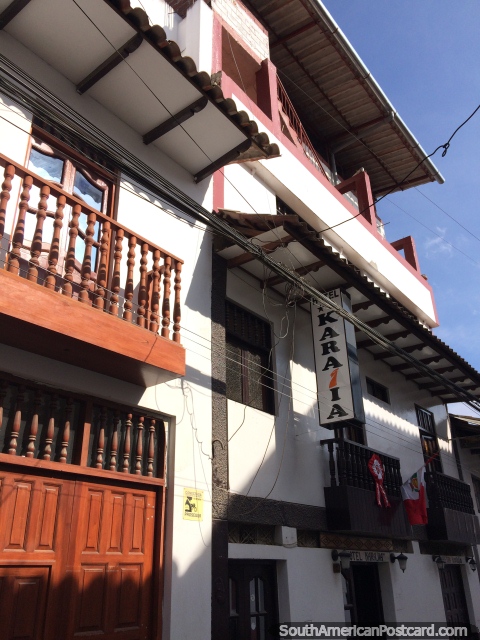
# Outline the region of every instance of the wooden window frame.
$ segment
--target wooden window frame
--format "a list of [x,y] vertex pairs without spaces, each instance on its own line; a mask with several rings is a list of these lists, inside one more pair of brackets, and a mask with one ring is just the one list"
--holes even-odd
[[[267,413],[275,415],[275,397],[272,367],[273,355],[273,350],[271,338],[271,327],[267,321],[230,300],[226,300],[227,308],[229,304],[232,312],[236,309],[239,313],[244,315],[246,322],[251,321],[263,326],[262,332],[266,339],[263,345],[248,339],[245,333],[229,331],[228,320],[226,324],[226,357],[227,377],[226,394],[228,398]],[[256,382],[262,386],[262,407],[252,405],[253,400],[250,396],[249,386],[250,387],[252,372],[248,355],[252,353],[259,356],[261,361],[260,366],[262,370],[261,379]],[[241,380],[240,399],[237,394],[233,394],[228,384],[229,370],[238,367]],[[229,352],[229,346],[239,350],[240,362],[235,361]]]
[[[367,394],[387,404],[391,404],[390,399],[390,395],[389,390],[386,386],[381,384],[369,377],[366,377],[366,382]],[[385,397],[381,397],[383,392],[385,393]]]
[[[415,408],[423,456],[426,462],[431,455],[427,450],[428,449],[427,440],[434,443],[433,447],[434,451],[433,453],[438,452],[438,454],[434,460],[429,464],[427,468],[429,471],[433,471],[443,473],[443,467],[440,455],[440,449],[438,443],[434,414],[430,411],[416,404],[415,403]],[[427,415],[430,421],[430,426],[424,426],[425,423],[423,419]]]

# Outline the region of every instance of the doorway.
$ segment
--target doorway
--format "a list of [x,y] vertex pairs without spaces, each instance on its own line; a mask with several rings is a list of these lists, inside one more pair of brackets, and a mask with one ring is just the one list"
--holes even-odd
[[276,581],[276,562],[252,561],[240,561],[230,560],[229,567],[229,640],[266,640],[270,637],[268,631],[272,625],[278,624],[277,588]]
[[361,625],[378,625],[384,623],[384,618],[378,567],[376,563],[352,563],[349,570],[343,573],[344,604],[346,622]]
[[469,624],[469,619],[464,588],[460,565],[445,565],[444,569],[439,571],[441,585],[447,624]]

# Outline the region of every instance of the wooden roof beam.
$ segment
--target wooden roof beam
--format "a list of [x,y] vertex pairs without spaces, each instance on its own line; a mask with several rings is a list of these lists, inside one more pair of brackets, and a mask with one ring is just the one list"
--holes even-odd
[[[299,276],[303,276],[313,271],[317,271],[325,265],[324,261],[321,260],[299,268],[295,270],[295,274]],[[283,278],[280,276],[275,276],[265,280],[265,286],[270,287],[274,286],[283,282]]]
[[174,115],[173,115],[164,122],[143,135],[143,140],[144,144],[148,145],[194,116],[197,113],[201,112],[208,104],[208,98],[203,96],[192,103]]
[[[405,370],[405,369],[414,368],[413,364],[406,362],[397,365],[393,365],[391,368],[392,371],[397,372]],[[428,358],[418,361],[423,364],[428,365],[432,363],[441,361],[443,358],[443,356],[436,356]]]
[[79,94],[83,94],[111,71],[123,61],[132,53],[138,49],[144,39],[142,34],[136,34],[95,69],[76,85],[76,90]]
[[[227,261],[227,268],[232,268],[240,266],[256,259],[254,255],[248,252],[246,252],[228,260]],[[278,240],[268,243],[263,246],[263,250],[268,253],[273,251],[279,247],[288,245],[293,239],[290,235],[286,235]]]
[[[406,338],[410,336],[411,332],[406,329],[401,331],[385,335],[385,339],[392,341],[402,338]],[[371,339],[366,339],[357,343],[357,349],[371,347],[377,344]]]
[[305,25],[279,38],[274,42],[270,44],[270,50],[281,44],[301,34],[315,26],[317,22],[310,22]]
[[355,304],[352,305],[352,309],[353,313],[356,313],[361,310],[366,310],[370,308],[371,306],[375,305],[375,301],[368,300],[363,302]]
[[242,153],[248,150],[253,145],[253,140],[247,139],[216,160],[212,162],[194,175],[194,179],[195,183],[198,183],[226,165],[236,160],[240,155]]
[[0,15],[0,29],[4,29],[9,23],[12,20],[28,5],[31,0],[13,0],[4,10]]
[[[423,343],[417,343],[419,344],[412,345],[408,347],[402,347],[403,351],[408,352],[406,353],[411,353],[417,350],[421,351],[428,346]],[[375,354],[374,357],[375,360],[380,360],[392,357],[400,357],[397,353],[383,352],[385,353]]]

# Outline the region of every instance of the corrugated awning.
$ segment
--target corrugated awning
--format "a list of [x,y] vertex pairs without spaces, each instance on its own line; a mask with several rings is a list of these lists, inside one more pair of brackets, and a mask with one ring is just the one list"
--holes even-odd
[[[246,4],[268,30],[270,38],[270,56],[294,106],[314,144],[322,150],[326,161],[330,152],[334,153],[339,174],[346,180],[362,167],[370,175],[373,193],[378,196],[388,191],[408,188],[432,181],[443,182],[443,178],[431,161],[427,160],[419,167],[414,169],[427,155],[399,116],[355,51],[323,5],[316,0],[246,0]],[[398,186],[413,169],[412,174],[402,186]]]

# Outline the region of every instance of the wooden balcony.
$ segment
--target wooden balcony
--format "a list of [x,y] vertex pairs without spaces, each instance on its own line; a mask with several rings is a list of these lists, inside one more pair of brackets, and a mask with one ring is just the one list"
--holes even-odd
[[[345,440],[337,439],[330,439],[321,442],[328,445],[330,476],[330,487],[324,488],[327,513],[328,530],[363,535],[372,535],[393,538],[410,537],[411,531],[405,513],[400,495],[401,479],[399,459],[389,456],[365,446]],[[387,508],[376,505],[374,480],[368,468],[368,462],[375,452],[380,457],[385,468],[384,487],[391,506]]]
[[[0,154],[0,166],[4,166],[4,179],[0,196],[0,261],[4,268],[0,272],[0,339],[3,343],[143,386],[148,386],[185,375],[185,351],[180,342],[181,309],[180,305],[181,271],[183,261],[89,206],[83,201]],[[15,177],[22,181],[12,237],[5,233],[6,211]],[[29,202],[34,191],[39,193],[38,202]]]
[[480,542],[480,532],[478,519],[475,513],[470,487],[467,483],[437,472],[430,472],[426,474],[428,501],[428,520],[427,531],[429,539],[466,544],[476,544]]

